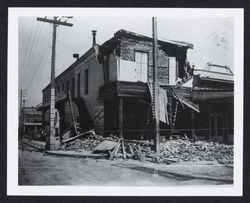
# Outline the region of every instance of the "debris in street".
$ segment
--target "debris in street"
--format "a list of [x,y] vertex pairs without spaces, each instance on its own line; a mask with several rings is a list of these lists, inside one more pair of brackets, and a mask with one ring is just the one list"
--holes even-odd
[[93,150],[93,152],[101,152],[110,151],[116,147],[117,143],[118,142],[114,141],[105,140],[103,141],[96,146]]
[[215,142],[211,142],[201,141],[194,142],[188,139],[178,139],[174,140],[170,140],[160,144],[160,152],[161,150],[160,156],[168,159],[171,163],[171,159],[175,161],[213,161],[218,160],[216,161],[223,160],[220,162],[223,162],[229,164],[233,163],[233,147],[232,145],[220,144]]
[[111,135],[107,138],[104,138],[104,137],[100,135],[96,135],[95,133],[90,133],[89,130],[88,133],[84,133],[84,137],[83,134],[73,137],[74,139],[62,142],[61,149],[64,150],[68,151],[71,150],[79,151],[84,150],[89,151],[93,151],[95,147],[103,141],[105,140],[116,141],[119,139],[115,136]]
[[179,138],[165,141],[160,143],[160,153],[158,156],[152,148],[153,144],[148,141],[130,140],[120,140],[115,136],[111,135],[105,138],[103,136],[97,135],[94,133],[89,133],[86,138],[82,136],[70,142],[62,144],[61,149],[66,150],[72,150],[79,151],[84,150],[96,152],[105,152],[109,154],[110,159],[121,158],[126,158],[138,160],[143,161],[148,161],[160,163],[172,164],[181,161],[213,161],[217,160],[220,164],[233,164],[233,145],[220,144],[215,142],[199,141],[194,142],[193,140],[185,138],[183,139]]
[[72,127],[69,128],[62,133],[61,134],[61,138],[64,142],[64,140],[68,140],[70,137],[71,133],[71,129],[70,128]]
[[92,130],[85,132],[76,136],[70,138],[66,140],[62,141],[62,143],[66,143],[74,140],[88,134],[94,134],[96,133]]

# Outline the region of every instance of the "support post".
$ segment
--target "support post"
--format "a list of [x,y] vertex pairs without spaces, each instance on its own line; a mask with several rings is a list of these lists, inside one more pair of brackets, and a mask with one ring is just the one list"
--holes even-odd
[[20,98],[19,105],[20,103],[20,108],[19,113],[20,111],[19,118],[19,139],[22,139],[22,132],[23,134],[22,129],[22,124],[23,126],[22,121],[22,104],[23,90],[20,90]]
[[195,119],[194,110],[191,110],[191,114],[192,128],[192,136],[195,140],[196,137],[195,128]]
[[209,135],[207,137],[207,141],[210,140],[212,132],[211,126],[212,128],[211,123],[211,106],[212,105],[208,104],[209,112]]
[[34,137],[36,137],[37,131],[37,125],[35,125],[35,130]]
[[123,99],[121,98],[119,98],[119,102],[118,106],[119,110],[119,138],[122,139],[123,139]]
[[155,150],[158,155],[160,151],[160,140],[159,142],[160,137],[160,133],[159,124],[160,124],[159,119],[159,92],[158,73],[158,50],[157,31],[157,21],[156,17],[153,17],[152,19],[152,23],[153,41],[153,109],[153,117],[155,120]]

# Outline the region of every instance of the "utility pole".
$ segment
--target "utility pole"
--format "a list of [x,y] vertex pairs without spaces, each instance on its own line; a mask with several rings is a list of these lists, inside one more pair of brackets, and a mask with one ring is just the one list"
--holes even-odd
[[[37,21],[45,22],[48,23],[53,24],[52,43],[52,50],[51,69],[51,84],[50,82],[51,87],[51,91],[50,108],[50,136],[48,140],[47,138],[47,147],[51,150],[55,149],[56,148],[55,143],[56,145],[55,132],[55,121],[54,123],[55,117],[55,65],[56,45],[56,36],[57,26],[61,25],[66,26],[72,27],[74,25],[70,23],[65,22],[67,21],[62,22],[60,18],[58,21],[58,17],[54,17],[54,19],[41,18],[40,19],[38,16]],[[71,17],[66,17],[69,18],[73,18]]]
[[153,103],[152,107],[153,113],[153,118],[155,121],[155,149],[157,154],[159,155],[160,149],[160,144],[159,140],[160,136],[159,121],[159,92],[158,73],[158,50],[157,31],[157,21],[156,17],[152,17],[152,23],[153,41]]
[[19,106],[20,104],[19,109],[19,138],[22,139],[23,127],[23,109],[24,105],[21,105],[24,103],[22,102],[26,100],[22,99],[25,98],[27,95],[27,90],[20,89]]

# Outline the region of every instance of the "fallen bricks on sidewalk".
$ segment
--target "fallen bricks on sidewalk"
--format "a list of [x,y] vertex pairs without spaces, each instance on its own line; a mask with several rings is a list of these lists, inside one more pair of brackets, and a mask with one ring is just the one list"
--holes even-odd
[[112,142],[112,147],[101,150],[98,152],[104,152],[108,154],[111,159],[119,158],[123,158],[134,159],[144,161],[144,160],[156,162],[163,162],[168,164],[172,164],[181,161],[213,161],[217,160],[219,163],[228,164],[233,164],[233,146],[231,145],[220,144],[215,142],[198,141],[194,142],[194,141],[186,138],[184,139],[179,138],[165,141],[160,143],[160,152],[158,156],[153,149],[152,151],[152,144],[148,141],[142,140],[120,140],[115,136],[111,135],[111,136],[105,138],[99,135],[88,135],[90,136],[78,138],[72,142],[62,145],[61,150],[73,150],[78,151],[83,149],[89,151],[93,151],[99,145],[104,145],[105,141],[109,140],[111,144]]

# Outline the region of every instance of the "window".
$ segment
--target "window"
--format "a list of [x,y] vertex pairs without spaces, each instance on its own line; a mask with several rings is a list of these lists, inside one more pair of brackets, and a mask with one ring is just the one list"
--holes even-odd
[[68,95],[69,87],[69,81],[67,81],[66,84],[66,89]]
[[57,88],[58,95],[60,92],[60,84]]
[[148,63],[148,53],[137,51],[135,51],[135,61],[137,65],[136,66],[136,80],[138,81],[147,82]]
[[72,87],[71,85],[72,89],[71,87],[72,91],[71,93],[73,99],[74,98],[75,92],[75,78],[73,76],[72,81]]
[[78,73],[77,78],[77,96],[80,97],[80,83],[81,83],[80,79],[81,73]]
[[64,91],[64,82],[61,87],[61,90]]
[[88,94],[88,90],[89,86],[88,81],[89,77],[88,79],[89,75],[88,69],[87,68],[84,72],[84,94],[87,95]]

